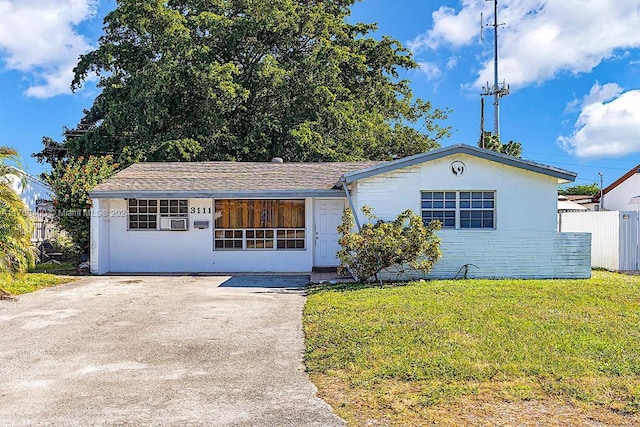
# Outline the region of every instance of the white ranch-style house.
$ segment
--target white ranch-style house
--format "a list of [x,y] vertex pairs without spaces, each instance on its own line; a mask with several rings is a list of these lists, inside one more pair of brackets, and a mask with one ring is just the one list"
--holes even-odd
[[640,166],[639,164],[617,179],[592,199],[603,208],[598,212],[576,213],[568,212],[559,214],[560,230],[570,232],[587,232],[592,234],[592,266],[615,271],[640,271]]
[[407,207],[422,215],[425,221],[440,220],[444,226],[439,232],[443,256],[428,277],[452,278],[467,264],[470,277],[573,278],[590,278],[590,233],[558,233],[556,227],[557,184],[575,181],[576,174],[568,171],[507,156],[491,151],[460,144],[389,162],[329,163],[227,162],[175,163],[141,163],[132,165],[96,187],[91,193],[94,208],[91,223],[91,270],[96,274],[137,272],[146,273],[171,272],[292,272],[309,273],[313,268],[337,266],[338,232],[345,206],[351,206],[362,223],[361,206],[368,205],[382,220],[392,220]]
[[599,193],[595,198],[601,205],[603,210],[614,211],[633,211],[638,209],[638,205],[630,200],[640,195],[640,164],[639,164],[620,177],[602,191],[602,198]]

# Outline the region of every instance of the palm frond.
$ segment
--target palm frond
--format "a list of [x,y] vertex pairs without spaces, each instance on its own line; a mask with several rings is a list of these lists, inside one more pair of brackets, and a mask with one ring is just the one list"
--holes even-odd
[[[34,225],[29,209],[10,185],[11,181],[3,178],[0,182],[0,271],[23,272],[34,266],[35,256],[35,249],[30,241]],[[0,177],[4,178],[9,174],[18,176],[26,184],[24,173],[9,166],[6,162],[10,160],[20,166],[20,159],[16,150],[5,146],[0,146]]]

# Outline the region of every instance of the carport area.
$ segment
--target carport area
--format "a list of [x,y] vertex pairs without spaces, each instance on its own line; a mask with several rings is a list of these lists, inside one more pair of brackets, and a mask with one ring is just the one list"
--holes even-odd
[[315,388],[304,373],[301,316],[304,300],[302,288],[308,281],[308,276],[212,277],[186,276],[103,276],[86,278],[78,282],[22,296],[16,301],[0,301],[0,425],[109,425],[330,426],[344,425],[328,405],[315,395]]

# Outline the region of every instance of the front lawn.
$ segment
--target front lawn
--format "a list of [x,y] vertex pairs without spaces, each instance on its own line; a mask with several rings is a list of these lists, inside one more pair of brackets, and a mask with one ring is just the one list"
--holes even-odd
[[581,425],[600,422],[605,424],[632,425],[640,421],[640,278],[605,272],[595,272],[591,280],[494,280],[432,281],[387,288],[331,287],[310,292],[304,314],[307,368],[322,397],[352,425],[495,425],[563,423]]
[[29,273],[12,275],[5,273],[0,274],[0,289],[1,289],[13,295],[18,295],[33,292],[39,289],[58,285],[77,280],[75,277],[63,276],[41,273]]
[[31,273],[45,273],[59,275],[73,275],[77,274],[77,264],[70,262],[64,262],[57,264],[37,264]]

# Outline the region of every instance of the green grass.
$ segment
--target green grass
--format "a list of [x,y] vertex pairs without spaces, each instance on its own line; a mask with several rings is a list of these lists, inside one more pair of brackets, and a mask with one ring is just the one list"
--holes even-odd
[[53,263],[51,264],[37,264],[34,269],[29,272],[36,273],[40,273],[71,275],[76,274],[77,272],[76,264],[72,263],[63,263],[57,264]]
[[29,273],[12,275],[4,273],[0,275],[0,288],[13,295],[18,295],[33,292],[40,289],[55,286],[76,280],[76,278],[67,276],[60,276],[51,274],[39,273]]
[[421,409],[458,402],[463,398],[498,401],[520,401],[552,399],[629,414],[640,412],[640,278],[604,272],[595,272],[591,280],[497,280],[433,281],[386,288],[364,288],[357,286],[313,291],[308,298],[304,313],[307,369],[325,395],[342,393],[345,402],[331,402],[342,406],[343,415],[352,420],[367,409],[391,419],[419,414]]

